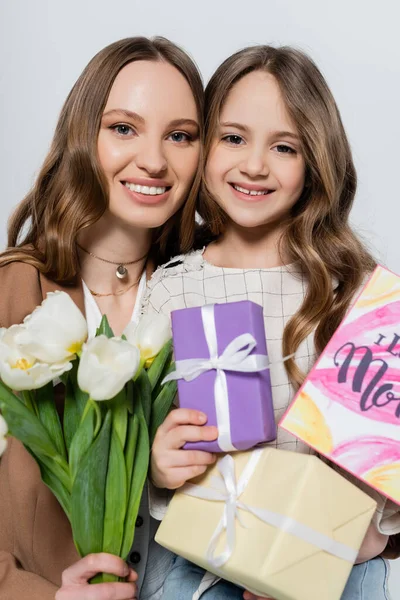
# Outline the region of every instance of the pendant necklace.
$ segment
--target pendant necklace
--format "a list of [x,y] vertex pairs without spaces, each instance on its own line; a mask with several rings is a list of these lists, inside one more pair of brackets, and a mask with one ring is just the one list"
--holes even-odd
[[84,252],[94,258],[103,262],[110,264],[117,265],[115,273],[116,277],[121,280],[125,279],[128,275],[128,271],[127,266],[137,263],[146,258],[148,253],[145,254],[141,257],[137,259],[127,262],[114,261],[100,257],[96,255],[84,248],[79,244],[77,242],[77,246]]

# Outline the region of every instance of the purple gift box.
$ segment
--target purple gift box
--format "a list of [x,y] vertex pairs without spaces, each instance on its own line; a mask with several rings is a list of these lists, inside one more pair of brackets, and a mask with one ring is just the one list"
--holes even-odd
[[[221,372],[210,366],[190,381],[178,378],[179,407],[201,410],[208,415],[207,424],[217,426],[220,434],[219,440],[211,442],[186,443],[185,448],[215,452],[250,449],[260,443],[274,440],[276,436],[276,428],[273,409],[270,373],[268,368],[251,372],[240,372],[226,368]],[[248,353],[248,361],[267,361],[267,351],[262,307],[250,301],[237,302],[176,310],[172,312],[172,324],[175,359],[177,364],[188,359],[210,359],[210,338],[205,332],[205,319],[207,314],[208,324],[206,329],[213,331],[218,357],[222,355],[237,337],[246,334],[253,336],[254,347]],[[219,420],[217,416],[216,396],[221,397],[221,386],[225,391],[225,417],[218,408]],[[221,433],[224,429],[228,431],[233,448],[227,449],[222,443]],[[235,350],[240,352],[240,341]],[[217,381],[218,377],[223,378],[226,382]]]

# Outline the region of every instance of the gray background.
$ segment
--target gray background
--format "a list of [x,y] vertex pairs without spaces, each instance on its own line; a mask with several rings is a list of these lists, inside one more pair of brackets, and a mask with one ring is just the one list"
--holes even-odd
[[[380,262],[400,274],[400,199],[398,179],[400,168],[400,44],[399,40],[400,6],[396,0],[336,0],[330,3],[319,0],[203,0],[199,3],[188,0],[67,0],[0,0],[0,132],[0,248],[6,244],[6,222],[12,209],[29,189],[47,151],[60,108],[76,78],[92,56],[105,45],[123,37],[135,35],[163,35],[182,45],[198,62],[206,81],[222,59],[241,47],[255,43],[292,44],[310,53],[325,75],[338,103],[350,139],[359,176],[359,188],[352,216],[353,225],[368,243]],[[393,565],[391,584],[393,600],[400,600],[400,560]]]

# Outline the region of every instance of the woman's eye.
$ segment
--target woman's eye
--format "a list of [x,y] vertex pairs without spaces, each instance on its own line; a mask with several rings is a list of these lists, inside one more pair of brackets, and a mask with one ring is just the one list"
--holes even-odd
[[113,126],[110,128],[118,134],[118,135],[126,137],[127,136],[134,132],[133,128],[131,126],[124,124],[118,124]]
[[189,134],[182,132],[173,132],[169,137],[172,141],[177,143],[188,142],[192,140],[192,138]]
[[284,144],[280,144],[275,147],[275,148],[278,153],[290,154],[294,154],[297,152],[292,148]]
[[233,134],[229,135],[228,135],[223,138],[223,141],[225,141],[229,144],[234,145],[240,145],[245,142],[244,141],[242,137],[238,135]]

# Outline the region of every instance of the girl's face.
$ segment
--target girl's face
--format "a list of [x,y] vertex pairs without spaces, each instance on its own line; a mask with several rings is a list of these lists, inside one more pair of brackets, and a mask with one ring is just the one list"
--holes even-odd
[[112,86],[102,118],[98,141],[98,156],[109,185],[109,213],[119,222],[140,228],[154,228],[164,224],[179,208],[186,198],[198,166],[200,150],[199,125],[195,101],[189,85],[181,73],[170,64],[160,61],[137,61],[129,64],[120,71]]
[[255,71],[242,78],[229,92],[221,113],[219,123],[207,162],[205,175],[208,188],[218,203],[232,221],[241,227],[250,228],[266,226],[270,228],[279,227],[301,195],[305,179],[305,163],[301,151],[298,133],[287,112],[278,84],[273,76],[263,71]]

